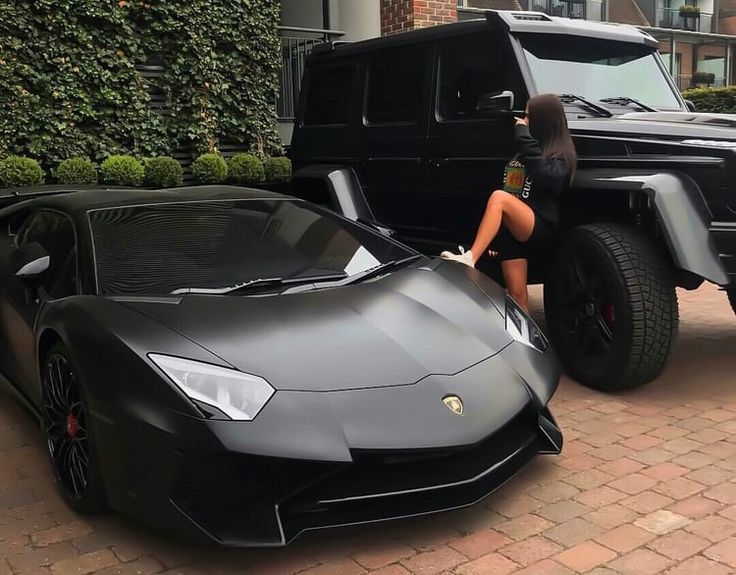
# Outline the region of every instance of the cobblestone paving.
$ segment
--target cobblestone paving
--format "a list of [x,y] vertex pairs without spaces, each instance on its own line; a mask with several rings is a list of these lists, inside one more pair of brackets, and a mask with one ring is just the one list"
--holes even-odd
[[613,396],[591,391],[565,378],[552,404],[567,441],[562,457],[539,457],[500,491],[473,508],[416,520],[306,535],[284,550],[234,551],[191,548],[159,537],[114,515],[92,519],[79,518],[65,507],[52,484],[40,432],[8,396],[0,394],[0,574],[213,574],[396,575],[477,575],[590,573],[595,575],[660,573],[710,575],[736,573],[736,320],[723,294],[708,286],[692,293],[680,293],[682,323],[678,344],[671,364],[659,380],[641,389]]

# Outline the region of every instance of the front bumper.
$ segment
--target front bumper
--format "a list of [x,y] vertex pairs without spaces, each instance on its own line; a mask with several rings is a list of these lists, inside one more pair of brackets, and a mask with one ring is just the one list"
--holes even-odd
[[559,453],[562,447],[562,434],[548,410],[536,411],[528,408],[497,432],[476,445],[449,450],[391,451],[355,451],[353,463],[329,463],[234,455],[179,454],[178,476],[172,492],[172,505],[216,543],[231,546],[281,546],[308,530],[374,522],[421,515],[469,506],[484,498],[514,475],[522,466],[539,453]]
[[[95,432],[101,447],[103,475],[110,504],[116,510],[177,537],[232,546],[282,546],[306,530],[414,516],[472,505],[500,486],[538,453],[560,453],[562,434],[546,406],[559,381],[559,365],[552,354],[541,354],[520,344],[511,344],[497,355],[454,376],[431,376],[416,385],[336,392],[277,392],[264,410],[253,422],[209,421],[117,402],[107,417],[95,420]],[[448,410],[441,399],[455,393],[465,401],[465,413],[461,417]]]

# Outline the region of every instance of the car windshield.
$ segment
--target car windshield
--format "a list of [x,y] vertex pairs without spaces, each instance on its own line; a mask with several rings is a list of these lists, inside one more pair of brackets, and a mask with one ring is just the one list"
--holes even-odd
[[590,100],[600,101],[607,98],[630,98],[657,109],[681,109],[680,104],[669,82],[654,50],[643,45],[590,38],[544,34],[518,34],[524,50],[538,93],[575,94]]
[[387,263],[409,257],[414,253],[379,234],[303,202],[286,200],[230,200],[224,201],[190,202],[119,207],[90,211],[88,215],[94,243],[98,290],[101,295],[158,295],[220,289],[252,282],[262,284],[279,283],[271,280],[307,278],[311,280],[346,278]]

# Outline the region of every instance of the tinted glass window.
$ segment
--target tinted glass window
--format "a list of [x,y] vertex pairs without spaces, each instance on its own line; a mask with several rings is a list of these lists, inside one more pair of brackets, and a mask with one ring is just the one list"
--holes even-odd
[[657,61],[654,49],[637,44],[578,37],[526,34],[520,38],[539,93],[549,92],[559,94],[572,93],[594,101],[614,97],[629,97],[656,108],[679,109],[680,105],[662,69]]
[[328,213],[322,213],[305,203],[288,201],[238,200],[123,207],[94,211],[89,214],[95,249],[98,287],[100,294],[124,294],[157,295],[188,288],[218,289],[257,279],[312,277],[323,275],[352,275],[386,262],[411,255],[406,249],[377,234]]
[[441,119],[450,120],[463,120],[489,117],[483,113],[484,104],[488,98],[507,90],[514,92],[515,98],[515,107],[519,107],[527,98],[526,89],[507,38],[503,35],[483,33],[445,42],[440,45],[439,110]]
[[39,243],[50,256],[50,262],[48,270],[42,275],[40,289],[44,291],[44,296],[54,299],[74,295],[77,291],[77,274],[76,243],[73,223],[67,216],[54,212],[40,211],[33,214],[19,231],[18,240],[18,247],[32,243]]
[[318,69],[311,69],[309,73],[307,98],[304,119],[304,125],[319,125],[344,124],[348,122],[354,87],[355,77],[355,68],[347,66]]
[[371,56],[368,75],[368,89],[366,111],[366,119],[371,123],[419,122],[421,115],[422,107],[425,100],[424,79],[429,46],[424,45],[381,51]]

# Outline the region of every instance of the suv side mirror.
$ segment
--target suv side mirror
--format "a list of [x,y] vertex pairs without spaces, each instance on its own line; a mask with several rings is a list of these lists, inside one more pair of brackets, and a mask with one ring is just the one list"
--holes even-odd
[[689,111],[694,112],[696,111],[696,107],[694,103],[690,100],[685,99],[685,103]]
[[38,243],[33,242],[25,245],[19,248],[14,252],[12,261],[13,271],[16,277],[20,278],[21,280],[37,278],[47,271],[50,265],[50,256],[46,250]]
[[476,105],[476,109],[482,117],[487,117],[495,115],[501,112],[510,112],[514,109],[515,97],[513,92],[509,90],[505,90],[501,92],[495,92],[484,94],[479,98]]

